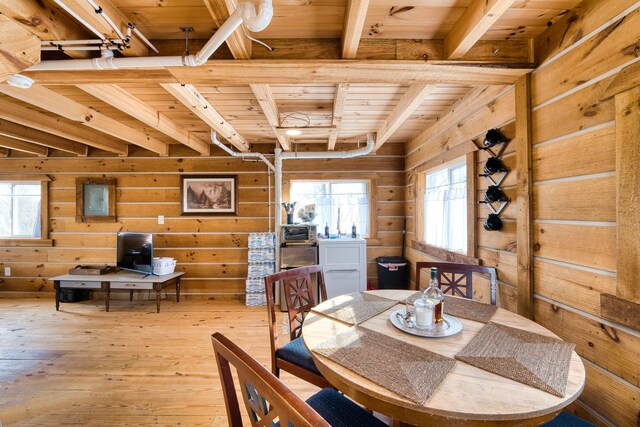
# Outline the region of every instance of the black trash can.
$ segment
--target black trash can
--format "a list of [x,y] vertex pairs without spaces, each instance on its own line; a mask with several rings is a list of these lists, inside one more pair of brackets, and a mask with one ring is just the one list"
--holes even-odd
[[408,289],[408,276],[409,272],[408,265],[408,261],[402,257],[376,257],[378,276],[378,289]]

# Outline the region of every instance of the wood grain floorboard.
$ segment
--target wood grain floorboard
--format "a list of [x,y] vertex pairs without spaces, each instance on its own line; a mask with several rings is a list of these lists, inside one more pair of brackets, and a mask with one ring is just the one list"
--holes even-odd
[[[61,304],[61,311],[55,312],[53,299],[0,299],[0,421],[2,426],[227,426],[225,407],[210,339],[212,333],[218,331],[229,337],[264,365],[270,367],[270,354],[266,310],[262,308],[248,308],[238,301],[217,301],[189,300],[178,303],[162,300],[161,313],[155,313],[155,303],[151,301],[112,300],[110,313],[105,313],[102,300]],[[315,387],[284,372],[281,377],[289,387],[304,398],[318,391]]]

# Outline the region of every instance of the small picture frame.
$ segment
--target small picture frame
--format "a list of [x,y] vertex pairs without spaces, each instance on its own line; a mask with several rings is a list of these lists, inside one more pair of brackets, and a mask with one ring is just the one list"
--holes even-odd
[[203,215],[238,216],[238,198],[237,175],[201,175],[199,176],[181,176],[181,215]]
[[76,178],[76,222],[116,222],[116,178]]

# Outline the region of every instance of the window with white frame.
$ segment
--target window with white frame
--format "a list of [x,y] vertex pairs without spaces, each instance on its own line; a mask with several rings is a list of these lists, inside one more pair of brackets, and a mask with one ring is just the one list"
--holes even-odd
[[427,173],[426,177],[424,197],[424,240],[427,244],[456,252],[467,252],[467,178],[466,163],[458,163],[451,166]]
[[0,238],[37,238],[41,237],[41,182],[0,182]]
[[338,218],[340,222],[340,232],[350,234],[352,225],[356,225],[357,233],[363,237],[369,236],[369,180],[292,180],[290,188],[290,201],[297,202],[295,210],[295,222],[304,222],[299,216],[299,210],[308,205],[315,204],[315,210],[316,216],[313,222],[318,225],[318,232],[323,234],[325,225],[328,224],[331,234],[335,234],[337,230]]

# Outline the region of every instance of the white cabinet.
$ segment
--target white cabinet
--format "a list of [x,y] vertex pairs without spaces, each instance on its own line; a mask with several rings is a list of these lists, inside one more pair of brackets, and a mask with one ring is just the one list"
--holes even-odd
[[366,290],[366,282],[367,278],[366,265],[366,239],[360,239],[346,238],[344,239],[325,239],[319,240],[319,261],[324,269],[325,281],[328,299],[336,296]]

